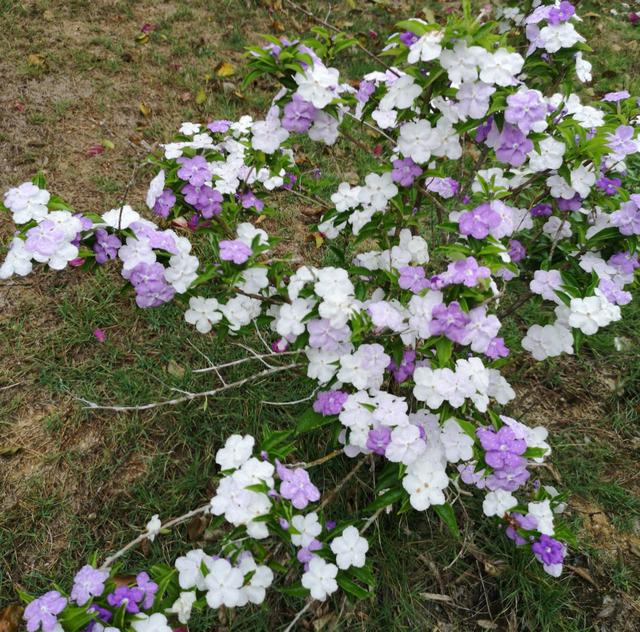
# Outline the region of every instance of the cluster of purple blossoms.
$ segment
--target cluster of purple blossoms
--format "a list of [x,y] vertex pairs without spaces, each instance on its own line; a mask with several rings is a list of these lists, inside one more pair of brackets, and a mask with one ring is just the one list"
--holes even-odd
[[204,218],[208,219],[221,213],[222,209],[222,202],[223,198],[220,192],[207,185],[197,186],[188,184],[183,187],[182,191],[186,202],[198,210]]
[[407,187],[413,185],[415,179],[421,175],[422,171],[421,167],[414,162],[410,157],[402,159],[399,158],[393,161],[393,169],[391,173],[392,180],[402,186]]
[[220,259],[227,261],[231,261],[238,265],[245,263],[248,260],[252,253],[251,248],[241,240],[237,239],[235,240],[222,240],[219,244],[219,249]]
[[298,94],[294,94],[292,100],[285,105],[283,109],[283,117],[281,123],[282,127],[290,132],[303,133],[309,130],[316,116],[317,111],[313,104],[301,98]]
[[320,497],[319,489],[311,482],[308,472],[301,468],[291,469],[287,468],[276,460],[277,472],[281,482],[279,492],[282,497],[291,501],[294,507],[299,510],[306,508],[309,503],[318,501]]
[[171,210],[174,206],[176,202],[176,197],[172,190],[166,187],[157,198],[152,211],[158,216],[166,219],[168,217]]
[[149,264],[141,262],[132,269],[129,274],[129,280],[135,289],[136,295],[136,303],[141,308],[157,307],[171,300],[175,294],[175,289],[167,283],[164,276],[165,268],[159,263],[155,263]]
[[611,196],[616,195],[622,183],[620,178],[609,178],[603,175],[596,181],[596,186],[606,195]]
[[640,258],[637,252],[632,253],[630,252],[618,252],[611,256],[607,262],[610,265],[616,267],[621,274],[633,274],[636,269],[640,267]]
[[493,473],[487,477],[486,482],[487,487],[492,490],[500,489],[511,492],[516,490],[528,480],[530,474],[526,468],[527,460],[522,456],[528,447],[525,440],[517,437],[513,429],[507,426],[503,426],[497,431],[487,427],[477,429],[476,433],[485,452],[485,461],[493,469]]
[[541,203],[536,205],[531,208],[530,213],[532,217],[548,217],[552,215],[553,209],[551,205],[546,203]]
[[115,235],[109,234],[104,228],[98,228],[95,233],[96,241],[94,244],[93,248],[95,255],[95,259],[98,264],[104,264],[106,261],[115,259],[118,251],[122,244],[119,238]]
[[435,336],[439,335],[443,335],[455,342],[461,343],[465,335],[465,327],[470,323],[470,318],[468,314],[464,312],[457,301],[452,301],[449,305],[441,304],[437,305],[432,311],[432,319],[429,325],[430,333]]
[[177,176],[182,180],[186,181],[194,187],[198,188],[202,186],[211,179],[211,174],[206,159],[199,155],[192,158],[182,157],[176,160],[181,166],[177,172]]
[[493,229],[500,225],[502,219],[499,213],[494,210],[489,202],[485,202],[471,210],[461,214],[459,220],[459,228],[462,235],[469,235],[477,239],[485,239]]
[[429,287],[429,283],[426,278],[424,268],[417,266],[403,266],[399,268],[400,276],[398,280],[399,287],[406,290],[409,290],[414,293],[418,293]]
[[324,416],[337,415],[342,411],[344,405],[348,398],[348,393],[338,390],[331,390],[327,391],[319,391],[313,405],[313,410],[318,413]]
[[118,586],[115,591],[107,596],[107,603],[111,606],[117,608],[124,606],[126,611],[132,614],[136,614],[142,609],[148,609],[152,607],[158,587],[156,583],[152,581],[146,572],[141,572],[136,577],[136,586]]

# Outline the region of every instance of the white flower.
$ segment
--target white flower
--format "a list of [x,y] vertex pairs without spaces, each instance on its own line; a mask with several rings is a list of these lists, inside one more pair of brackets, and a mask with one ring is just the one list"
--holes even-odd
[[493,53],[489,53],[485,51],[480,60],[480,72],[479,76],[480,80],[488,84],[494,84],[505,87],[515,84],[515,76],[521,71],[524,64],[524,59],[520,54],[508,52],[506,48],[501,48]]
[[586,41],[575,29],[574,25],[569,20],[560,24],[544,26],[540,31],[538,38],[542,42],[545,49],[548,53],[554,53],[563,48],[569,48],[580,42]]
[[431,126],[430,122],[426,119],[422,119],[417,121],[413,121],[403,124],[400,128],[397,146],[397,150],[407,157],[411,157],[413,161],[419,164],[423,164],[429,161],[433,153],[439,146],[441,142],[440,135]]
[[621,314],[620,307],[611,303],[605,298],[601,296],[593,296],[585,298],[572,298],[570,305],[571,313],[569,317],[569,326],[580,329],[585,335],[592,335],[596,333],[600,327],[604,327],[613,322],[621,319]]
[[343,353],[342,349],[329,351],[322,349],[307,347],[304,351],[308,361],[307,372],[307,376],[318,381],[321,385],[330,381],[338,370],[338,363]]
[[133,223],[140,220],[141,216],[129,205],[125,205],[120,208],[112,209],[102,215],[103,222],[108,226],[118,229],[126,229]]
[[298,298],[289,303],[282,304],[278,311],[278,315],[273,324],[277,333],[281,336],[291,341],[295,340],[296,337],[300,335],[305,331],[304,318],[310,313],[313,308],[314,304],[313,300]]
[[294,515],[291,521],[291,525],[298,533],[291,533],[291,540],[294,545],[300,547],[306,547],[322,532],[322,527],[319,522],[317,512],[311,512],[305,515]]
[[249,222],[239,223],[236,230],[237,238],[250,247],[252,246],[255,237],[259,236],[258,245],[263,246],[268,244],[268,235],[264,230],[257,228],[250,223]]
[[174,564],[178,574],[178,580],[179,586],[183,589],[189,589],[196,588],[201,591],[205,590],[204,576],[202,572],[202,567],[203,563],[209,569],[214,560],[201,549],[196,549],[188,552],[185,556],[177,558]]
[[295,82],[298,84],[297,93],[303,99],[310,102],[318,109],[322,109],[330,103],[337,95],[339,76],[339,71],[334,68],[328,68],[321,63],[316,61],[312,67],[306,69],[305,73],[297,73],[294,77]]
[[23,224],[32,220],[39,221],[43,219],[47,215],[48,211],[47,205],[50,199],[50,194],[47,190],[41,189],[30,182],[25,182],[19,186],[8,190],[4,195],[4,205],[12,212],[14,224]]
[[566,150],[566,145],[562,142],[556,140],[552,137],[548,136],[539,143],[539,152],[534,149],[528,154],[529,160],[529,168],[535,172],[540,172],[549,169],[559,169],[563,163],[563,157]]
[[220,305],[216,298],[207,298],[199,296],[189,298],[189,309],[185,312],[184,317],[187,323],[195,325],[197,330],[201,333],[205,334],[211,331],[213,325],[217,324],[222,318],[222,313],[220,310]]
[[457,421],[453,418],[449,418],[443,423],[440,439],[444,449],[446,458],[448,462],[453,463],[471,460],[473,456],[473,450],[474,440],[462,429]]
[[578,52],[575,57],[576,65],[576,75],[580,81],[584,83],[592,80],[592,64],[589,62],[583,59],[582,52]]
[[335,538],[331,543],[330,547],[332,551],[336,556],[336,563],[338,567],[343,570],[347,569],[352,566],[360,568],[364,566],[366,561],[366,554],[369,548],[369,544],[367,539],[361,536],[357,528],[353,526],[349,526],[344,530],[340,536]]
[[312,597],[321,601],[325,601],[326,597],[338,590],[338,585],[335,578],[339,569],[336,565],[329,563],[317,556],[310,559],[308,569],[302,576],[302,584],[305,588],[309,589]]
[[554,240],[559,240],[565,238],[569,238],[572,236],[571,223],[565,218],[561,218],[557,216],[550,216],[543,226],[543,232],[549,235]]
[[242,280],[236,283],[236,287],[247,293],[258,293],[269,285],[268,274],[268,269],[265,267],[252,267],[241,272]]
[[234,434],[228,437],[223,448],[219,449],[216,453],[215,461],[220,466],[222,470],[229,470],[236,469],[246,463],[252,455],[255,443],[255,439],[250,435],[244,435]]
[[27,276],[32,270],[31,253],[25,249],[25,240],[15,237],[11,244],[5,260],[0,267],[0,279],[7,279],[16,274],[20,276]]
[[533,502],[528,503],[528,513],[535,517],[537,520],[537,530],[541,533],[550,536],[554,536],[554,523],[553,512],[550,505],[550,500],[543,500],[545,501]]
[[189,591],[187,592],[181,592],[178,598],[169,609],[166,610],[167,613],[176,614],[180,623],[187,624],[190,619],[193,605],[197,598],[195,591]]
[[427,62],[438,58],[442,50],[441,42],[444,35],[444,31],[432,30],[426,33],[417,40],[410,48],[407,59],[408,63],[414,64],[420,61]]
[[340,368],[337,376],[340,381],[351,384],[360,390],[367,389],[379,390],[384,379],[384,372],[391,359],[384,351],[383,347],[377,343],[360,345],[354,354],[346,354],[340,357]]
[[388,201],[398,193],[398,189],[392,178],[391,172],[386,172],[381,175],[373,173],[368,174],[365,178],[365,185],[360,188],[359,196],[359,200],[362,204],[367,205],[376,211],[382,211],[386,208]]
[[340,121],[326,112],[318,111],[314,118],[313,124],[309,130],[308,135],[311,140],[318,142],[322,142],[328,146],[334,145],[339,135],[339,127]]
[[179,293],[183,293],[187,291],[191,285],[198,277],[197,271],[199,266],[199,261],[196,256],[180,253],[169,258],[169,265],[165,270],[164,276],[166,281]]
[[289,136],[289,132],[281,126],[279,116],[279,109],[276,105],[269,109],[266,120],[255,122],[252,127],[252,139],[251,144],[253,148],[266,154],[271,154],[275,153]]
[[439,61],[443,68],[447,71],[450,83],[455,87],[464,81],[475,81],[478,77],[478,65],[486,53],[481,47],[475,46],[468,47],[464,40],[457,40],[454,45],[453,50],[447,49],[442,51]]
[[502,517],[510,509],[516,506],[519,502],[511,493],[504,490],[499,489],[494,491],[488,492],[483,502],[483,511],[485,515],[489,517],[494,516]]
[[596,180],[596,176],[592,169],[582,165],[571,171],[571,187],[583,198],[587,198]]
[[232,331],[237,331],[243,326],[247,325],[260,315],[262,307],[262,301],[241,295],[229,300],[226,304],[221,307],[221,311],[229,323],[229,329]]
[[346,182],[342,182],[338,187],[337,191],[331,195],[331,199],[337,211],[342,213],[347,210],[354,208],[360,204],[359,200],[360,186],[352,187]]
[[573,354],[573,336],[570,330],[560,324],[556,323],[542,326],[538,324],[532,325],[528,330],[526,336],[522,339],[521,344],[523,348],[531,353],[536,360],[541,361],[549,357],[555,357],[564,353]]
[[137,632],[173,632],[173,628],[169,626],[166,616],[160,613],[155,613],[149,616],[140,612],[131,623],[131,627]]
[[161,527],[161,522],[158,514],[154,514],[151,519],[146,525],[146,534],[148,539],[152,542],[154,541],[156,536],[160,533]]
[[197,123],[187,122],[183,122],[179,130],[180,133],[188,136],[192,136],[200,131],[201,125]]
[[153,210],[157,199],[163,193],[165,182],[165,174],[164,170],[160,170],[158,174],[151,180],[146,198],[146,203],[149,209]]
[[434,460],[425,458],[416,461],[408,466],[406,474],[402,481],[403,488],[410,494],[410,503],[417,511],[423,511],[434,505],[443,505],[446,501],[443,491],[449,484],[449,480],[442,464],[439,460]]
[[603,111],[591,106],[582,106],[573,115],[573,117],[580,125],[586,129],[603,126],[605,124]]
[[398,79],[389,89],[387,93],[380,101],[380,110],[385,111],[396,109],[406,109],[412,107],[415,100],[422,92],[422,87],[416,83],[414,79],[411,75],[405,74]]
[[393,429],[391,436],[391,440],[385,451],[385,457],[392,462],[400,462],[408,465],[414,462],[423,454],[426,449],[426,445],[420,436],[420,431],[418,427],[413,425],[403,425]]
[[206,599],[208,605],[212,608],[218,608],[223,605],[230,608],[237,606],[242,602],[242,588],[244,580],[244,576],[238,568],[234,567],[225,559],[217,559],[211,564],[210,571],[205,578],[205,586],[207,590]]
[[238,567],[244,576],[251,572],[253,574],[249,582],[244,585],[242,591],[243,595],[247,602],[255,604],[260,604],[264,601],[266,594],[266,589],[270,587],[274,579],[274,575],[271,569],[267,566],[256,564],[251,554],[243,553],[239,562]]

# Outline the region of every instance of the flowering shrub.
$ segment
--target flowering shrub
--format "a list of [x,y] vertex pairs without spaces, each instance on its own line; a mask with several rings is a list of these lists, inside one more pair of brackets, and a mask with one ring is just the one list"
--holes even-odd
[[[592,79],[587,46],[575,26],[580,22],[570,1],[543,4],[538,0],[502,10],[497,22],[472,17],[468,3],[443,26],[414,19],[401,22],[378,58],[385,69],[348,83],[332,65],[353,41],[320,29],[303,42],[272,38],[266,47],[249,50],[250,80],[266,74],[282,85],[264,120],[214,121],[206,126],[185,122],[175,143],[164,145],[146,201],[158,224],[125,205],[101,215],[80,214],[46,190],[40,177],[5,193],[4,205],[18,227],[0,276],[27,275],[36,262],[57,270],[69,265],[90,269],[114,260],[134,290],[138,307],[151,308],[176,299],[185,305],[185,320],[203,334],[273,332],[272,348],[257,357],[272,371],[302,368],[317,385],[315,400],[293,429],[268,433],[259,445],[252,436],[231,435],[215,457],[222,472],[211,504],[165,524],[155,515],[142,535],[99,567],[95,559],[79,571],[67,596],[56,589],[30,602],[25,612],[28,630],[126,630],[162,632],[188,622],[192,608],[236,607],[263,602],[266,590],[288,574],[282,558],[298,561],[300,581],[278,589],[322,601],[340,589],[357,598],[367,597],[375,582],[365,533],[381,511],[434,510],[456,535],[455,507],[463,487],[478,490],[485,516],[502,525],[515,546],[526,547],[549,575],[559,577],[571,535],[560,519],[563,496],[539,483],[535,473],[551,452],[545,427],[530,428],[506,414],[515,393],[501,372],[511,354],[501,330],[523,304],[534,304],[538,318],[518,343],[537,360],[574,353],[583,339],[620,318],[639,263],[640,194],[634,194],[625,161],[640,150],[636,135],[638,104],[627,92],[609,93],[596,105],[584,104],[572,85]],[[329,246],[335,266],[296,266],[271,254],[275,240],[250,220],[269,211],[267,198],[277,190],[288,190],[323,209],[317,229]],[[129,547],[199,512],[211,514],[215,526],[227,528],[215,551],[194,550],[177,559],[173,567],[155,566],[124,582],[116,578],[113,563]],[[342,181],[327,201],[313,178],[299,169],[293,148],[306,139],[331,146],[340,138],[354,141],[356,153],[367,149],[365,129],[379,140],[368,156],[371,170],[357,186]],[[341,456],[370,461],[377,474],[370,504],[360,514],[333,522],[329,503],[340,489],[319,491],[308,471]],[[333,451],[311,463],[291,463],[300,436],[322,428]],[[190,239],[179,234],[190,227],[203,255],[195,256]],[[119,411],[193,399],[188,396],[138,407],[112,406]],[[294,360],[289,366],[276,364],[284,354]]]

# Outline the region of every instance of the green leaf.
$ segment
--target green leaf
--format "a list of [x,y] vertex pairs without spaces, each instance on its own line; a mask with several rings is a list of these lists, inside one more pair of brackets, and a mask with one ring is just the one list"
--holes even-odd
[[390,489],[380,495],[364,509],[364,513],[372,512],[390,505],[402,499],[406,494],[402,488],[393,488],[395,489]]
[[358,599],[364,599],[368,598],[372,596],[371,592],[361,587],[354,582],[343,574],[339,572],[336,579],[339,586],[347,593],[353,596]]
[[461,536],[453,508],[448,502],[442,505],[434,505],[433,508],[443,521],[457,540]]
[[296,425],[296,432],[300,434],[308,432],[337,421],[334,416],[325,416],[315,412],[311,407],[301,415]]

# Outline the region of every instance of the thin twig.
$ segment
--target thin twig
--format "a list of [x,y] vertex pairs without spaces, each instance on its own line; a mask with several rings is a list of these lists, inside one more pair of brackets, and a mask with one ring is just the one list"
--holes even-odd
[[119,412],[128,411],[136,411],[147,410],[167,405],[176,405],[187,401],[191,401],[198,398],[216,395],[229,389],[238,387],[250,382],[266,376],[287,370],[298,368],[302,365],[296,363],[263,371],[252,376],[230,383],[209,391],[188,394],[183,397],[140,405],[102,405],[82,398],[76,397],[77,400],[86,404],[86,409],[99,410],[110,410]]
[[233,366],[235,366],[261,358],[269,357],[274,358],[280,356],[286,356],[298,354],[302,351],[299,350],[292,351],[286,351],[279,353],[271,352],[264,354],[256,354],[251,357],[247,357],[214,366],[211,366],[193,370],[192,373],[196,374],[216,371]]

